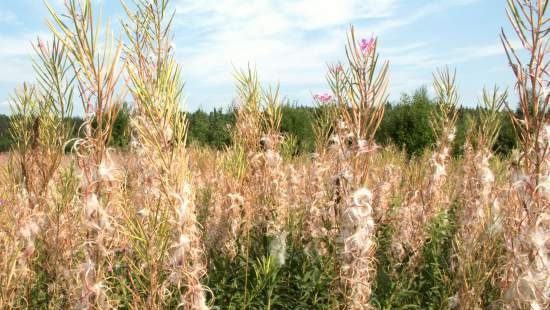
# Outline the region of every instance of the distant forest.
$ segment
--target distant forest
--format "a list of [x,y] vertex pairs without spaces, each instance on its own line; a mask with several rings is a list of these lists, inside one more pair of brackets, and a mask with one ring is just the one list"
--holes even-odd
[[[429,97],[425,88],[420,88],[412,94],[404,94],[397,103],[387,103],[384,117],[376,134],[376,139],[381,145],[393,144],[400,148],[404,148],[411,155],[418,155],[436,142],[429,122],[430,116],[435,107],[435,103]],[[231,130],[235,122],[234,110],[230,109],[224,110],[215,109],[209,113],[199,110],[188,114],[189,125],[188,136],[188,143],[220,149],[231,145]],[[312,126],[316,113],[316,107],[299,106],[294,104],[287,104],[282,107],[282,118],[281,131],[286,135],[292,137],[291,153],[296,154],[310,153],[314,151],[314,135]],[[130,110],[126,107],[121,110],[114,126],[110,146],[123,149],[127,147],[130,141],[129,120]],[[502,155],[507,155],[516,145],[515,136],[512,125],[506,112],[502,112],[502,127],[494,151]],[[469,119],[474,119],[478,116],[479,108],[468,108],[462,107],[459,111],[459,120],[457,128],[457,137],[454,143],[453,154],[460,154],[465,141],[466,133]],[[10,131],[10,116],[0,115],[0,151],[8,151],[12,143]],[[76,117],[69,120],[74,127],[73,137],[77,136],[82,119]]]

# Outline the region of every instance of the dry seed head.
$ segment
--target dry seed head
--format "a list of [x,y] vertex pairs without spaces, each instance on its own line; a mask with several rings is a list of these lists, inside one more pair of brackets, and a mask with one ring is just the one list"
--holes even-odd
[[30,220],[26,222],[24,226],[20,229],[20,234],[23,238],[28,239],[34,239],[34,238],[38,233],[40,229],[38,225],[34,220],[30,219]]
[[168,142],[172,140],[173,135],[173,131],[170,125],[166,125],[163,131],[163,136],[165,140],[166,141]]
[[369,303],[371,292],[371,284],[374,280],[375,270],[373,270],[374,258],[376,243],[374,238],[375,234],[375,224],[372,213],[372,193],[366,188],[361,188],[354,192],[346,204],[342,212],[340,226],[340,237],[343,244],[341,256],[343,261],[341,266],[342,278],[348,290],[346,296],[348,303],[352,309],[361,309],[370,308]]
[[274,236],[274,238],[271,242],[270,247],[270,254],[275,260],[278,266],[283,266],[285,263],[286,258],[287,246],[286,240],[288,233],[285,231],[283,231]]
[[235,206],[239,206],[244,204],[244,200],[243,196],[239,193],[229,193],[228,196],[231,202],[231,205]]
[[452,143],[454,140],[456,135],[456,131],[455,127],[452,127],[451,130],[449,130],[446,136],[447,141],[448,143]]
[[84,211],[85,219],[89,226],[97,230],[108,229],[110,225],[109,217],[107,213],[101,206],[96,194],[95,193],[90,195],[83,205]]
[[98,172],[101,180],[109,182],[113,182],[116,181],[116,173],[117,169],[116,166],[112,160],[109,155],[109,153],[107,153],[103,158],[99,166]]
[[145,218],[149,216],[150,213],[148,209],[147,208],[144,208],[140,209],[137,213],[141,218]]
[[355,206],[366,207],[370,208],[370,206],[372,202],[372,192],[366,188],[360,188],[360,189],[354,192],[352,198],[353,196],[353,201],[355,205]]

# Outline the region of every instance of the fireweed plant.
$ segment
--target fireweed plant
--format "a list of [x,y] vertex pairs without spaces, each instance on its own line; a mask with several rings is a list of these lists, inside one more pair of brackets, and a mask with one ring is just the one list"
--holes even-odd
[[[548,117],[548,1],[509,0],[506,7],[517,41],[502,32],[501,37],[517,86],[519,109],[508,102],[508,91],[484,90],[476,114],[468,118],[465,141],[459,155],[451,154],[451,146],[462,142],[456,136],[459,93],[454,71],[446,68],[435,71],[433,87],[435,95],[430,124],[437,142],[423,153],[411,158],[398,145],[377,146],[374,138],[383,117],[388,98],[389,64],[379,58],[377,37],[359,38],[352,26],[348,34],[344,61],[328,65],[327,90],[311,95],[317,105],[312,129],[315,136],[314,154],[293,156],[296,139],[284,131],[283,106],[287,100],[276,87],[263,86],[255,69],[235,70],[235,125],[227,128],[233,142],[222,151],[187,144],[188,122],[182,104],[184,93],[181,67],[176,63],[172,29],[174,17],[169,0],[130,0],[122,3],[125,13],[120,37],[103,27],[91,0],[66,0],[62,13],[47,4],[52,41],[34,40],[36,83],[20,86],[11,97],[11,133],[15,143],[0,171],[0,309],[19,309],[383,309],[548,309],[550,301],[549,126]],[[501,109],[507,109],[521,143],[510,158],[500,157],[492,151],[501,126]],[[129,101],[131,147],[123,151],[107,148],[115,119],[125,101]],[[75,104],[82,105],[84,125],[74,129],[69,121]],[[71,130],[79,131],[78,139],[69,140]]]
[[124,255],[128,268],[120,278],[125,293],[131,296],[129,307],[157,309],[167,307],[181,307],[185,309],[208,309],[206,302],[206,290],[199,281],[205,274],[203,248],[199,226],[196,220],[194,201],[194,192],[188,167],[188,155],[185,147],[186,139],[187,121],[180,109],[182,91],[181,70],[174,60],[171,28],[172,16],[167,11],[167,1],[135,1],[135,13],[126,5],[128,21],[123,26],[129,42],[125,47],[124,54],[127,64],[126,68],[130,83],[129,89],[134,101],[134,112],[131,117],[132,135],[131,147],[134,154],[132,169],[133,179],[129,180],[125,199],[130,207],[124,210],[125,226],[124,232],[130,239],[130,248]]
[[[377,148],[374,142],[374,135],[383,115],[387,95],[388,77],[387,79],[388,62],[383,63],[378,69],[377,39],[373,38],[357,42],[353,26],[349,33],[346,49],[347,63],[329,66],[328,82],[333,94],[338,117],[333,120],[332,127],[334,131],[329,140],[333,160],[337,166],[333,176],[335,188],[334,209],[334,225],[338,232],[335,241],[338,247],[339,264],[340,290],[349,309],[370,309],[369,301],[376,270],[375,255],[376,249],[375,234],[376,224],[374,219],[373,194],[367,183],[367,177],[371,162],[370,158]],[[316,98],[323,104],[330,100],[326,95]]]
[[550,235],[550,148],[548,108],[550,99],[548,89],[550,85],[547,59],[549,30],[547,13],[549,2],[544,0],[530,1],[509,1],[507,7],[508,18],[524,50],[521,51],[511,43],[504,31],[501,32],[501,39],[513,72],[517,80],[516,89],[519,96],[519,115],[510,114],[520,141],[520,147],[517,160],[512,167],[510,186],[508,190],[509,203],[504,209],[505,215],[504,226],[505,244],[509,257],[502,283],[507,307],[529,307],[533,309],[542,309],[550,307],[550,249],[549,245]]
[[495,169],[491,166],[493,155],[492,150],[500,129],[499,111],[506,102],[507,92],[500,92],[496,86],[492,91],[483,90],[482,99],[483,106],[480,110],[479,119],[470,119],[471,126],[464,147],[464,157],[466,161],[462,166],[462,183],[458,199],[463,207],[457,211],[457,219],[458,229],[453,241],[453,269],[457,292],[450,300],[454,307],[460,309],[481,309],[489,307],[491,303],[498,298],[498,270],[503,263],[502,214],[500,197],[502,190],[496,187]]

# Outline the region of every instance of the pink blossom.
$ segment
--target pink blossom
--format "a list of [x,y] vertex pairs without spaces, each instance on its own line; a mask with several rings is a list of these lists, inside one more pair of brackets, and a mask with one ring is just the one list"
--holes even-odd
[[365,54],[369,54],[373,51],[375,46],[375,42],[376,42],[374,37],[369,38],[371,39],[365,39],[363,38],[360,43],[360,47],[362,52]]
[[42,54],[45,55],[47,54],[47,49],[45,44],[43,40],[39,37],[38,40],[38,46]]
[[320,102],[324,104],[325,104],[331,101],[333,97],[329,94],[327,93],[323,93],[325,94],[318,94],[314,95],[314,98]]

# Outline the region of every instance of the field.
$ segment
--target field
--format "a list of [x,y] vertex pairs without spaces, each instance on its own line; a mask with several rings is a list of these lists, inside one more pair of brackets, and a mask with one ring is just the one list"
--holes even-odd
[[[314,121],[315,153],[294,154],[292,136],[281,134],[281,96],[277,87],[264,86],[253,69],[236,70],[236,124],[229,129],[232,143],[222,150],[187,143],[188,122],[180,107],[184,87],[171,45],[171,21],[165,0],[137,1],[128,8],[122,43],[95,24],[91,0],[68,0],[65,13],[51,10],[50,21],[54,42],[36,42],[38,84],[22,86],[13,96],[11,126],[14,143],[9,153],[0,154],[0,309],[180,309],[548,309],[550,303],[550,125],[548,117],[549,88],[547,50],[549,32],[546,0],[509,0],[510,21],[523,45],[520,52],[503,31],[501,38],[517,81],[516,90],[520,102],[517,109],[508,103],[508,93],[497,88],[485,89],[476,115],[468,118],[465,142],[459,154],[452,154],[451,147],[456,138],[459,94],[453,69],[443,67],[434,73],[434,110],[429,121],[437,142],[421,154],[413,156],[396,145],[378,145],[374,138],[386,110],[389,65],[377,51],[377,38],[359,38],[350,26],[346,50],[347,59],[328,67],[327,80],[329,93],[313,95],[318,106]],[[123,149],[108,148],[117,114],[125,97],[132,97],[129,148]],[[492,152],[502,124],[502,111],[507,111],[517,136],[518,146],[508,157]],[[75,104],[83,104],[84,118],[79,137],[72,139],[69,121]]]

